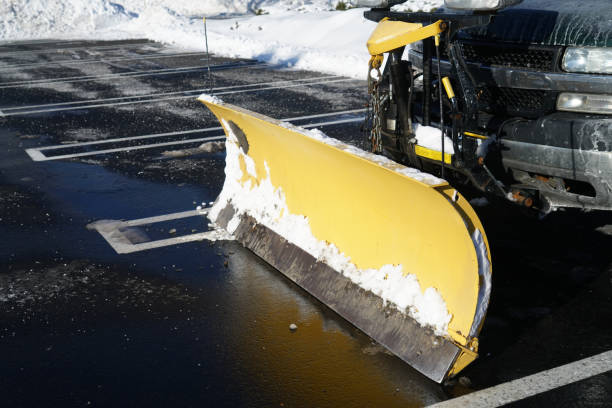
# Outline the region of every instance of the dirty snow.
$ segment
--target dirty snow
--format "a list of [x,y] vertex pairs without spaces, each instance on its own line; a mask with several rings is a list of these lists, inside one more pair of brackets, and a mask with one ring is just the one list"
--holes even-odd
[[[217,55],[233,57],[252,58],[283,66],[348,76],[362,79],[366,77],[368,56],[365,43],[376,24],[363,18],[364,9],[334,10],[340,0],[266,0],[255,2],[248,0],[111,0],[2,0],[0,4],[0,41],[17,41],[48,38],[106,40],[146,38],[175,46],[184,50],[205,51],[204,25],[201,17],[207,16],[208,49]],[[402,7],[425,11],[442,0],[409,0]]]
[[[258,177],[253,160],[239,148],[237,138],[224,120],[222,124],[228,135],[226,146],[227,157],[225,171],[226,179],[220,195],[208,214],[209,219],[214,222],[223,208],[230,203],[237,211],[228,224],[227,229],[230,234],[234,233],[243,214],[253,217],[261,224],[269,228],[350,279],[355,283],[377,295],[386,303],[390,303],[399,310],[410,315],[422,325],[431,327],[439,335],[445,335],[452,316],[448,312],[445,302],[435,288],[422,288],[414,275],[405,273],[401,265],[383,265],[378,269],[359,269],[335,245],[316,239],[311,231],[308,218],[302,215],[289,213],[283,190],[272,185],[268,165],[264,163],[267,174],[263,177]],[[259,184],[253,185],[250,180],[240,183],[243,175],[240,165],[240,160],[244,160],[248,174],[259,179]],[[316,137],[331,141],[325,135],[317,133]]]

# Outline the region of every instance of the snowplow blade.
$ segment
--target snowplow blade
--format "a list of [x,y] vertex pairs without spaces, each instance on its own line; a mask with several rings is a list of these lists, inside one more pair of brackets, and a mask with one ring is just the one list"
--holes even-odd
[[215,98],[204,95],[199,98],[218,118],[226,133],[226,181],[208,217],[219,226],[228,230],[242,244],[362,331],[428,377],[438,382],[457,373],[477,357],[477,339],[488,304],[491,276],[489,248],[482,226],[469,203],[445,181],[360,150],[314,131],[305,130],[222,102]]

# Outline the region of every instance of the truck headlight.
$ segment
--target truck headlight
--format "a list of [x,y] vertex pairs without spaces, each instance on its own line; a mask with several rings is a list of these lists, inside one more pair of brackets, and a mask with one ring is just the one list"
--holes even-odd
[[444,0],[446,6],[453,9],[472,10],[497,10],[513,5],[520,3],[523,0]]
[[564,92],[559,95],[557,99],[557,110],[564,111],[603,114],[612,114],[612,95],[593,94],[575,93],[570,93]]
[[562,63],[562,69],[568,72],[593,73],[612,74],[612,48],[569,47],[565,52]]

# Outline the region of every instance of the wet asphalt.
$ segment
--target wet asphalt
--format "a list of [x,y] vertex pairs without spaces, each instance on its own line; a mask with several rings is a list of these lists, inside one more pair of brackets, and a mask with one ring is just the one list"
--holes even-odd
[[[118,255],[98,232],[86,226],[98,220],[131,220],[181,212],[214,200],[223,185],[224,149],[213,138],[223,135],[213,117],[194,97],[212,87],[224,100],[276,118],[307,116],[364,108],[366,83],[314,72],[295,71],[247,60],[211,57],[210,77],[205,55],[142,40],[99,42],[49,40],[45,42],[0,44],[0,258],[0,395],[5,406],[422,406],[521,377],[612,349],[612,215],[599,212],[559,212],[541,220],[500,203],[476,208],[486,228],[493,256],[494,284],[488,316],[480,336],[480,358],[457,379],[440,386],[424,378],[235,242],[192,242]],[[612,373],[607,373],[512,404],[516,406],[610,406],[612,399]],[[146,224],[136,229],[132,238],[142,243],[208,231],[207,218],[198,216]],[[357,145],[363,144],[359,121],[320,127],[326,134]],[[294,121],[303,125],[360,117],[361,113],[342,114]],[[299,330],[290,332],[289,324],[296,323]]]

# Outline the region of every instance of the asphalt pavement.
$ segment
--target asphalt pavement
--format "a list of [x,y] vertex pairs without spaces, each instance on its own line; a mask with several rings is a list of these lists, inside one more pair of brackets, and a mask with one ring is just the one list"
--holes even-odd
[[[560,212],[541,220],[501,204],[476,208],[486,228],[493,256],[494,283],[491,304],[480,338],[481,357],[458,378],[440,386],[423,377],[235,242],[201,240],[210,228],[206,218],[194,209],[207,206],[217,197],[224,180],[223,134],[211,113],[195,97],[209,91],[228,102],[299,125],[319,128],[329,135],[361,147],[363,140],[360,128],[366,94],[366,82],[322,73],[292,70],[247,59],[233,59],[207,55],[143,40],[105,42],[51,40],[0,44],[0,349],[4,351],[0,370],[2,403],[8,406],[376,406],[425,406],[612,350],[612,216],[605,213]],[[609,406],[612,399],[612,373],[608,372],[512,403],[516,406]]]

